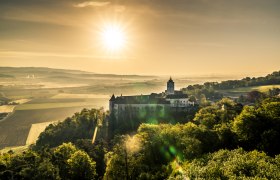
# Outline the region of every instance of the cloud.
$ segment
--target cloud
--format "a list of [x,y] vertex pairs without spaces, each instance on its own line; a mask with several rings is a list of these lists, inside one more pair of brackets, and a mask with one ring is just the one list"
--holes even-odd
[[73,5],[75,6],[73,7],[82,8],[91,6],[98,7],[106,6],[110,4],[111,3],[107,1],[101,2],[90,1],[86,1],[84,2]]

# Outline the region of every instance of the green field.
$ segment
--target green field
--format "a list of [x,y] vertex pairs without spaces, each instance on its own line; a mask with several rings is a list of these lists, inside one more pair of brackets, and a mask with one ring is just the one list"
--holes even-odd
[[264,86],[258,86],[246,87],[231,89],[224,90],[220,90],[218,91],[222,93],[226,96],[230,96],[237,97],[243,94],[245,94],[252,91],[256,90],[257,91],[264,92],[262,93],[268,92],[269,89],[278,88],[280,88],[280,85],[266,85]]
[[266,85],[264,86],[254,86],[250,87],[238,88],[231,90],[227,90],[230,92],[249,92],[255,90],[262,92],[266,92],[270,89],[276,88],[280,88],[280,85]]

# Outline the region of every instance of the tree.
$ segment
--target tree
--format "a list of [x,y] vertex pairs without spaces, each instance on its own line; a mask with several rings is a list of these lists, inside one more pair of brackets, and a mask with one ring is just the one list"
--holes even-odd
[[234,122],[233,123],[233,131],[236,133],[239,140],[243,145],[243,147],[251,149],[259,142],[260,142],[260,135],[262,132],[265,124],[262,120],[258,115],[255,108],[249,106],[245,106],[243,110],[239,116],[235,118]]
[[[50,160],[40,156],[40,155],[33,151],[27,150],[26,152],[19,154],[13,154],[9,155],[9,159],[10,160],[6,159],[5,166],[0,171],[0,179],[40,179],[44,180],[53,179],[55,180],[60,179],[59,172],[58,168],[53,164]],[[7,157],[7,154],[3,155],[2,154],[0,159],[2,159],[3,157]]]
[[248,93],[247,94],[247,100],[252,103],[255,103],[260,101],[264,98],[265,98],[266,95],[265,94],[258,91],[252,91]]
[[131,137],[127,135],[125,135],[117,137],[116,143],[113,148],[113,151],[108,153],[106,157],[107,161],[107,165],[106,169],[105,178],[112,179],[127,179],[125,180],[133,179],[139,176],[142,172],[146,172],[145,165],[147,165],[143,161],[143,152],[141,152],[142,148],[140,147],[139,136],[137,135]]
[[45,146],[54,147],[55,147],[65,142],[74,142],[78,139],[91,139],[96,125],[100,123],[102,124],[106,114],[103,110],[104,109],[95,109],[87,110],[89,109],[84,109],[79,113],[75,113],[71,118],[67,118],[63,121],[56,124],[52,124],[47,127],[40,135],[38,139],[34,148],[35,149],[39,149]]
[[73,154],[77,151],[77,148],[71,143],[63,143],[63,144],[59,146],[54,150],[53,155],[53,161],[55,165],[57,165],[60,171],[59,172],[61,178],[64,179],[68,177],[68,174],[69,170],[67,161],[71,156]]
[[210,106],[205,107],[199,110],[199,111],[195,116],[194,121],[199,124],[206,126],[207,128],[214,129],[216,125],[230,123],[242,110],[243,106],[240,104],[238,104],[231,100],[227,98],[223,98],[223,99]]
[[33,179],[48,180],[50,179],[57,180],[61,179],[59,175],[59,171],[58,167],[54,166],[50,161],[49,159],[45,159],[33,170],[36,171],[35,175],[31,178]]
[[264,153],[256,151],[247,152],[242,149],[236,149],[231,151],[227,150],[219,150],[219,151],[194,160],[195,161],[190,162],[186,162],[182,163],[182,167],[181,172],[184,172],[185,176],[191,179],[280,179],[280,174],[278,170],[280,167],[278,163],[278,157],[274,158],[268,156]]
[[87,180],[95,179],[96,175],[97,176],[95,168],[96,167],[96,163],[92,160],[91,159],[85,152],[78,150],[70,156],[71,157],[67,160],[67,164],[69,168],[69,178],[72,179],[83,179]]
[[265,151],[270,155],[275,155],[280,153],[280,145],[279,140],[280,136],[279,132],[280,132],[280,98],[269,98],[264,100],[256,107],[252,107],[246,106],[240,114],[240,115],[235,118],[232,129],[236,134],[242,146],[243,147],[248,150],[256,149]]
[[104,176],[106,166],[105,161],[105,154],[107,153],[108,145],[103,141],[96,141],[93,146],[92,142],[91,144],[91,140],[85,139],[80,139],[75,142],[76,147],[86,152],[96,163],[96,171],[99,177],[103,177],[103,174]]
[[195,96],[191,95],[189,98],[189,101],[192,102],[196,102],[196,100]]
[[199,103],[202,105],[206,105],[207,104],[207,100],[205,94],[201,94],[199,98]]

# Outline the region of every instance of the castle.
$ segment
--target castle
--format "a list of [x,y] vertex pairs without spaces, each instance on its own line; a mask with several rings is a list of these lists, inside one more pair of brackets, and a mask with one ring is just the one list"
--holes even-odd
[[187,109],[191,106],[195,106],[195,103],[190,101],[188,95],[183,93],[182,91],[175,91],[175,84],[171,77],[167,83],[167,87],[166,91],[158,94],[157,93],[153,93],[149,95],[124,96],[120,96],[116,97],[115,98],[114,93],[109,101],[109,111],[115,115],[117,118],[119,114],[127,110],[128,110],[135,113],[139,112],[143,110],[149,109],[149,111],[155,112],[159,109],[167,109],[179,111],[183,111]]

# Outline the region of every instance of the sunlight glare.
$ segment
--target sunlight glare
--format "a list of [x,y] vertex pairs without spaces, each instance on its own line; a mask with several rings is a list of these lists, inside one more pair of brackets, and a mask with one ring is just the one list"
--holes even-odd
[[105,48],[111,51],[118,51],[124,48],[126,41],[123,29],[119,26],[115,24],[111,24],[106,26],[105,27],[102,32],[102,38],[103,44]]

